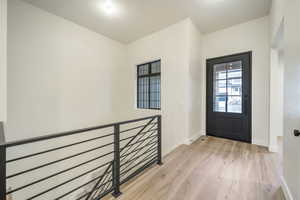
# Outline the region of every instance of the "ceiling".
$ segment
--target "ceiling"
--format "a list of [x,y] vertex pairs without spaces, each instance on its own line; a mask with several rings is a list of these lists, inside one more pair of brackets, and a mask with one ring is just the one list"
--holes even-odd
[[65,18],[115,40],[125,43],[129,43],[149,34],[168,26],[188,17],[190,17],[202,33],[207,33],[212,32],[267,15],[271,5],[271,0],[112,0],[115,7],[115,11],[109,14],[105,12],[103,6],[106,0],[23,0],[32,4],[56,15]]

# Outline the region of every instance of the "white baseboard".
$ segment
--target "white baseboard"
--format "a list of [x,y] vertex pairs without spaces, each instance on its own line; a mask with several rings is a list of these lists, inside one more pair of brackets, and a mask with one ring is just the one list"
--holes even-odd
[[278,151],[278,146],[276,145],[270,145],[269,147],[269,151],[275,153],[279,152]]
[[266,142],[259,140],[254,140],[253,139],[252,144],[260,146],[267,147],[269,148],[269,145],[266,144]]
[[191,145],[191,144],[202,136],[204,135],[200,132],[191,137],[187,139],[188,140],[184,143],[187,145]]
[[294,199],[290,190],[288,186],[284,177],[282,175],[281,178],[281,184],[284,195],[286,199],[287,200],[294,200]]

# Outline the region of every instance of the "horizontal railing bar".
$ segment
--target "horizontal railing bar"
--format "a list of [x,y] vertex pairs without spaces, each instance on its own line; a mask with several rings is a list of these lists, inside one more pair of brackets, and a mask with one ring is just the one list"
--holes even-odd
[[[107,171],[111,170],[109,169],[112,168],[111,172],[113,170],[112,165],[113,167],[114,160],[107,168],[104,173],[104,176],[99,179],[98,180],[94,185],[92,190],[90,191],[95,191],[95,188],[100,184],[106,180],[107,175]],[[88,200],[89,200],[92,194],[91,194],[85,199]]]
[[[111,184],[107,184],[104,189],[103,192],[107,191],[109,187],[113,187],[109,185]],[[92,199],[94,200],[97,200],[101,198],[98,197],[96,198]],[[100,195],[102,193],[101,191]]]
[[92,200],[100,200],[107,195],[113,191],[113,186],[112,188],[106,191],[98,197],[97,197]]
[[102,186],[107,184],[108,183],[112,182],[113,180],[111,178],[110,180],[102,184],[98,187],[97,186],[96,190],[102,187]]
[[139,141],[126,146],[126,148],[125,146],[122,150],[135,145],[143,142],[151,138],[156,137],[157,137],[157,135],[153,135],[155,136],[148,137],[144,139]]
[[[154,121],[152,120],[155,120],[155,118],[152,118],[152,119],[148,121],[148,123],[135,135],[136,136],[130,139],[132,140],[128,140],[130,141],[126,143],[123,148],[120,148],[120,155],[125,148],[127,148],[126,151],[124,152],[127,153],[130,148],[128,148],[127,149],[128,146],[128,145],[132,143],[134,140],[138,138],[138,140],[138,141],[141,139],[137,137],[139,137],[140,133],[144,131],[148,126],[150,124]],[[156,126],[154,125],[152,126],[147,130],[154,128],[152,127]]]
[[143,163],[148,160],[149,162],[149,159],[155,159],[157,155],[156,153],[152,153],[151,155],[147,156],[147,157],[140,161],[136,164],[134,165],[136,166],[132,166],[132,167],[121,172],[120,176],[125,176],[126,178],[126,174],[138,166],[142,163]]
[[[124,147],[121,148],[120,152],[120,156],[121,156],[127,153],[131,148],[131,147],[124,149],[126,146],[130,144],[131,143],[127,143]],[[137,145],[133,148],[135,149],[139,147],[140,146],[142,146],[140,145],[144,143],[141,143]],[[153,135],[154,133],[155,135],[155,131],[154,131],[150,133],[151,134],[147,136],[149,137]],[[137,142],[138,142],[144,137],[139,137],[138,139],[137,137]],[[124,157],[123,159],[120,160],[123,161]],[[153,128],[152,126],[150,129]],[[131,141],[133,141],[132,139]]]
[[[58,199],[62,198],[72,193],[85,186],[91,183],[99,178],[102,179],[106,174],[107,176],[107,174],[112,172],[112,170],[109,170],[107,171],[103,174],[95,178],[94,178],[91,180],[77,187],[62,195],[56,198]],[[111,162],[107,169],[111,168],[112,164],[112,162]]]
[[156,160],[158,159],[154,158],[153,159],[146,163],[144,166],[137,170],[127,177],[120,182],[121,184],[121,185],[127,182],[133,178],[138,175],[146,169],[148,168],[156,162],[158,161]]
[[155,154],[152,154],[149,156],[145,158],[141,161],[140,161],[134,166],[129,169],[126,170],[120,173],[120,177],[121,176],[128,173],[130,171],[136,167],[140,164],[145,162],[146,161],[151,158],[154,159],[155,159],[155,158],[157,155],[157,153],[153,153]]
[[[103,166],[99,166],[95,168],[93,168],[93,169],[86,172],[80,175],[66,181],[60,184],[46,190],[45,190],[42,192],[34,196],[29,198],[28,200],[30,200],[40,196],[51,191],[60,187],[81,177],[94,171],[100,168],[105,167]],[[105,176],[107,174],[112,172],[111,169],[110,171],[95,178],[94,178],[86,183],[81,185],[75,190],[73,192],[79,189],[84,186],[89,184],[99,178],[101,178]]]
[[27,139],[17,141],[13,142],[3,143],[5,144],[0,144],[0,146],[4,146],[8,148],[11,147],[27,144],[32,143],[38,142],[51,139],[68,136],[80,133],[91,131],[95,130],[100,129],[111,127],[113,126],[111,125],[107,125],[103,126],[99,126],[90,128],[75,130],[77,131],[72,131],[55,134],[51,134],[49,135],[43,136]]
[[[143,154],[140,154],[141,157],[149,152],[150,152],[150,155],[152,153],[155,145],[154,145],[150,147],[145,151],[141,153]],[[125,167],[121,166],[123,167],[122,171],[126,170],[126,168],[127,170],[129,166],[130,167],[134,162],[135,161],[125,164],[126,166]],[[133,156],[132,155],[130,159],[134,158],[137,154],[138,156],[140,152],[136,152]],[[151,141],[154,139],[155,139],[154,137]],[[149,141],[148,144],[150,143]]]
[[[146,142],[147,143],[142,142],[139,144],[135,146],[134,145],[133,151],[138,148],[143,145],[147,145],[148,144],[155,140],[155,137],[153,138]],[[131,147],[127,148],[125,152],[124,152],[120,155],[121,159],[121,163],[126,157],[122,157],[127,153],[128,155],[127,151],[128,153],[130,149],[132,151]],[[148,137],[150,137],[154,135],[155,133],[156,132],[152,132]],[[139,142],[141,138],[137,141]]]
[[[124,133],[130,131],[140,128],[144,127],[148,124],[143,124],[145,125],[138,126],[133,128],[127,129],[120,131],[120,133]],[[155,123],[151,123],[147,125],[159,124],[156,122]]]
[[6,163],[14,162],[20,160],[28,158],[39,155],[47,153],[61,149],[70,147],[76,145],[88,142],[99,139],[107,137],[114,135],[115,134],[108,134],[103,136],[102,136],[86,140],[79,142],[78,142],[71,144],[55,148],[47,150],[32,154],[20,157],[6,161]]
[[[73,155],[73,157],[85,154],[99,149],[109,146],[115,143],[112,143],[114,142],[110,143],[107,144],[103,145],[102,145],[98,147],[93,148],[82,152],[75,155]],[[13,177],[17,175],[11,175],[6,177],[8,179]]]
[[143,153],[139,155],[123,163],[122,162],[120,166],[122,169],[123,166],[127,164],[132,162],[133,161],[137,160],[137,159],[142,157],[149,153],[155,152],[153,151],[157,149],[155,148],[151,149],[147,149],[147,151],[143,152],[141,152]]
[[[10,194],[23,189],[36,184],[40,182],[44,181],[48,179],[61,174],[76,168],[85,164],[87,163],[81,163],[81,164],[73,166],[74,167],[69,168],[53,174],[51,175],[38,180],[25,185],[15,189],[8,192],[7,194]],[[108,162],[102,165],[105,166],[110,163],[112,163],[110,162],[112,161]]]
[[[107,184],[103,187],[99,193],[99,194],[103,193],[109,189],[107,188],[114,186],[109,184],[111,183]],[[93,199],[93,200],[98,199],[98,197],[94,198]]]
[[[144,144],[145,145],[144,141],[143,143],[142,141],[141,143],[134,146],[133,150],[137,149],[138,148]],[[131,147],[130,147],[125,150],[127,151],[122,152],[120,156],[122,156],[126,154],[126,153],[130,151],[128,150],[131,150]],[[150,139],[150,140],[146,142],[146,145],[152,142],[152,140],[153,142],[155,138],[154,138]],[[155,133],[156,132],[152,132],[148,137],[150,137],[154,135]],[[121,159],[121,163],[125,158],[126,160],[126,157],[122,157]],[[137,142],[141,140],[143,138],[139,138],[137,141]]]
[[[58,200],[72,193],[66,194],[68,193],[65,194],[60,196],[54,199],[54,200]],[[91,192],[87,193],[82,196],[76,199],[80,199],[88,195],[88,194]],[[109,181],[108,181],[105,183],[103,184],[106,184],[112,181],[112,179]]]
[[[97,184],[94,190],[93,189],[94,193],[95,194],[91,194],[92,198],[90,199],[94,199],[95,195],[100,194],[101,194],[107,190],[107,186],[110,186],[110,184],[105,184],[100,191],[99,193],[99,190],[101,187],[98,189],[97,190],[98,186]],[[104,178],[103,177],[103,182],[101,182],[100,187],[104,181],[104,184],[105,182],[107,177],[108,179],[111,177],[107,176]]]
[[96,190],[103,186],[104,185],[113,181],[111,178],[110,180],[102,184],[93,191],[87,193],[83,195],[76,199],[77,200],[81,199],[85,197],[91,193],[92,193]]
[[114,124],[117,124],[122,125],[136,122],[145,120],[150,119],[161,116],[159,115],[154,115],[152,116],[151,116],[143,118],[132,120],[125,121],[117,123]]
[[[70,156],[54,161],[38,166],[27,170],[22,171],[6,177],[8,179],[13,177],[18,176],[22,174],[26,173],[42,168],[59,162],[73,158],[80,155],[85,154],[83,153],[77,153],[79,154],[75,154],[71,156]],[[91,160],[96,160],[111,154],[115,152],[113,151],[108,153],[107,153],[93,159]]]
[[153,115],[155,116],[146,117],[138,119],[131,120],[104,125],[100,126],[96,126],[88,128],[81,129],[70,131],[54,134],[50,134],[43,136],[36,137],[32,138],[26,139],[10,142],[5,143],[1,143],[0,146],[9,147],[17,146],[31,143],[38,142],[55,138],[68,136],[81,133],[95,130],[100,129],[109,128],[107,127],[112,127],[117,124],[122,125],[135,122],[141,121],[154,118],[159,116],[161,115]]
[[[131,164],[135,164],[135,168],[137,165],[138,164],[134,163],[134,161],[131,162],[126,164],[126,165],[121,171],[121,173],[125,171],[127,170],[125,169],[127,169],[131,166],[133,165]],[[148,148],[149,151],[147,152],[145,152],[143,156],[140,157],[143,157],[144,155],[145,157],[143,158],[146,159],[144,158],[148,156],[154,153],[156,151],[153,151],[154,149],[149,150]],[[146,155],[145,154],[149,154],[146,156],[145,156]]]
[[[159,129],[151,129],[153,130],[144,131],[146,132],[141,132],[139,136],[143,136],[147,134],[147,133],[152,131],[156,131]],[[120,142],[121,142],[131,139],[135,137],[135,135],[133,136],[131,136],[124,139],[121,139]]]
[[149,148],[156,146],[152,144],[157,144],[157,141],[156,141],[148,144],[147,144],[144,146],[134,150],[129,153],[125,154],[122,156],[119,157],[121,158],[126,157],[130,155],[131,155],[131,154],[143,149],[148,146],[153,145]]

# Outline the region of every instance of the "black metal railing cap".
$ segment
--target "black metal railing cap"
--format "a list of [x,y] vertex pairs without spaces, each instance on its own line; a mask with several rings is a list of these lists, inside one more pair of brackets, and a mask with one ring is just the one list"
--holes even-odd
[[17,146],[31,143],[38,142],[46,140],[51,139],[68,136],[85,132],[101,129],[115,126],[116,125],[122,125],[145,120],[160,116],[161,115],[154,115],[152,116],[146,117],[137,119],[119,122],[109,124],[81,129],[53,134],[50,134],[42,136],[26,139],[10,142],[4,142],[0,143],[0,146],[9,147]]

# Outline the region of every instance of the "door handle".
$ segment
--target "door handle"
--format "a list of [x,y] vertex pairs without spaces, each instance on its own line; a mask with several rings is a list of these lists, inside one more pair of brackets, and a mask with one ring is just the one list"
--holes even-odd
[[298,137],[300,136],[300,131],[298,130],[294,130],[294,134],[297,138]]

